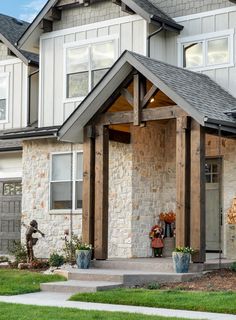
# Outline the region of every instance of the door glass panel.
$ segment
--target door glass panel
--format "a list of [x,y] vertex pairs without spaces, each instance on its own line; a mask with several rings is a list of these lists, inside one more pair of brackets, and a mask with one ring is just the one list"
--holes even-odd
[[76,178],[78,180],[83,180],[83,154],[81,153],[77,153],[77,163]]
[[212,65],[217,64],[221,64],[228,63],[229,61],[228,39],[229,38],[225,38],[223,39],[212,40],[208,41],[208,51],[207,56],[208,60],[208,64]]
[[76,181],[76,209],[78,209],[82,208],[82,195],[83,187],[83,183],[82,181],[78,181],[77,183]]

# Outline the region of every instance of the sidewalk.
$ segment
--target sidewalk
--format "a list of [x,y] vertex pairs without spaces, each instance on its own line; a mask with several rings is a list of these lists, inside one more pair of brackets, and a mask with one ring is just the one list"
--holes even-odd
[[159,308],[139,307],[133,306],[115,305],[95,303],[75,302],[66,300],[72,295],[70,294],[59,293],[43,292],[34,293],[14,296],[0,296],[0,302],[14,303],[30,305],[45,306],[49,306],[71,308],[75,308],[83,310],[91,310],[104,311],[119,312],[138,313],[142,314],[151,315],[192,319],[220,320],[236,320],[236,315],[232,315],[222,314],[203,312],[199,312],[180,310],[163,309]]

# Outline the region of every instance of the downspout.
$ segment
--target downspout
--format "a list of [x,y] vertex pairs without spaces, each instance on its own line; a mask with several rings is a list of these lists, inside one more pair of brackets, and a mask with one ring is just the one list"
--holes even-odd
[[150,57],[150,42],[151,38],[159,33],[163,30],[164,30],[165,25],[163,22],[160,28],[159,28],[155,31],[149,35],[147,37],[147,57]]
[[31,125],[30,117],[31,103],[31,80],[32,76],[38,73],[39,73],[39,69],[35,71],[28,75],[28,99],[27,114],[27,127],[30,127]]

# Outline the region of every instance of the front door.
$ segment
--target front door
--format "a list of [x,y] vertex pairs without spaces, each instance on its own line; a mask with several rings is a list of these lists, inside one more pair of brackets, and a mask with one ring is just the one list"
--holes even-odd
[[22,191],[21,180],[12,180],[1,180],[0,183],[0,254],[4,254],[8,253],[11,248],[13,241],[20,241],[21,217],[21,205]]
[[219,200],[220,198],[220,188],[221,188],[220,184],[221,178],[220,180],[221,168],[221,159],[217,158],[210,158],[206,160],[206,250],[209,251],[215,252],[219,251],[221,247],[220,242],[221,215],[220,209],[221,205]]

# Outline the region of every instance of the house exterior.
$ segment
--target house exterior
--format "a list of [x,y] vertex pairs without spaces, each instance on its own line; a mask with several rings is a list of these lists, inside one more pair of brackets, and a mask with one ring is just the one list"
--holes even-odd
[[[19,50],[16,46],[16,42],[29,25],[25,22],[2,14],[0,16],[0,117],[0,128],[1,132],[22,128],[33,123],[38,119],[34,116],[37,114],[37,73],[34,72],[38,69],[38,56],[23,50]],[[0,212],[0,253],[4,253],[11,247],[13,240],[20,240],[21,224],[21,211],[22,189],[21,183],[22,177],[22,143],[19,139],[12,141],[1,141],[0,146]],[[33,94],[28,95],[28,88],[35,85],[35,90]],[[31,103],[31,113],[28,111]]]
[[[6,143],[21,140],[23,150],[22,161],[22,220],[26,223],[35,218],[47,236],[37,245],[36,256],[47,257],[51,252],[62,249],[64,233],[68,231],[83,235],[83,239],[94,244],[96,259],[117,258],[148,257],[152,255],[148,235],[152,225],[157,224],[160,212],[172,210],[176,212],[176,241],[178,245],[191,245],[200,251],[195,262],[205,262],[205,250],[217,252],[222,250],[224,257],[235,258],[235,224],[228,224],[227,215],[236,193],[236,166],[235,161],[236,143],[234,139],[236,127],[233,110],[235,103],[235,48],[236,6],[233,1],[183,1],[179,2],[155,0],[91,1],[54,0],[48,2],[17,42],[17,49],[40,55],[38,112],[35,127],[18,124],[17,130],[5,130],[0,138]],[[21,234],[24,241],[24,230]]]

